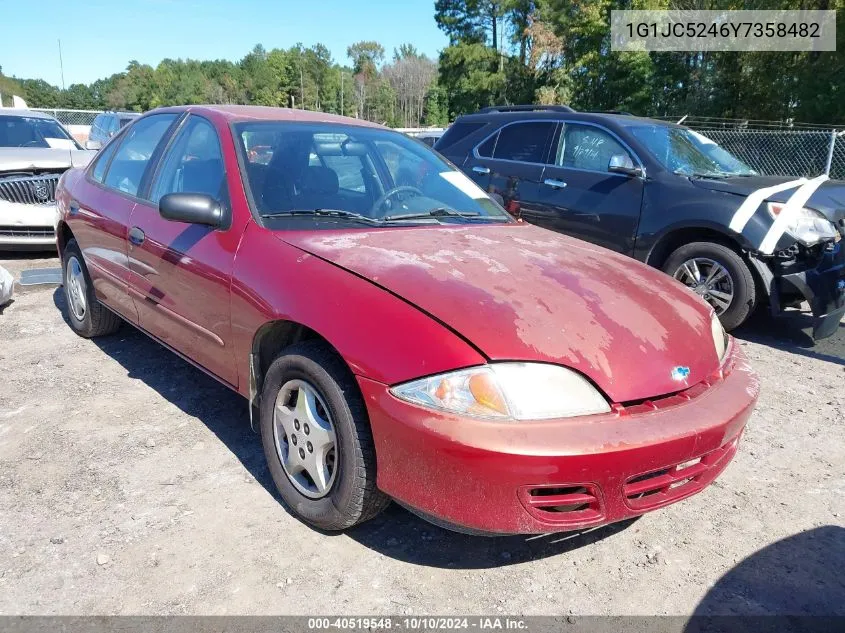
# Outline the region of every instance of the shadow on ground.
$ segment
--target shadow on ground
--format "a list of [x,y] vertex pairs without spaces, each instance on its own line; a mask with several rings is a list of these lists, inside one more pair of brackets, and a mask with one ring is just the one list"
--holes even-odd
[[841,573],[845,567],[845,528],[838,526],[824,526],[796,534],[768,546],[741,561],[720,579],[704,597],[694,612],[694,616],[764,616],[779,615],[802,616],[845,616],[845,576]]
[[831,337],[818,341],[812,339],[813,317],[807,312],[789,311],[782,316],[774,318],[762,308],[745,324],[731,333],[737,338],[797,354],[845,366],[845,322],[840,323],[838,331]]
[[[100,350],[121,364],[130,378],[140,380],[185,413],[202,421],[234,455],[258,482],[285,508],[267,468],[260,437],[250,429],[247,401],[131,326],[124,324],[116,334],[91,340]],[[497,567],[544,558],[567,552],[615,535],[628,527],[633,521],[623,522],[601,528],[553,535],[488,538],[455,533],[430,524],[393,503],[382,515],[344,534],[326,535],[337,538],[350,538],[386,556],[418,565],[467,569]],[[60,286],[53,293],[53,301],[67,323],[66,300]]]

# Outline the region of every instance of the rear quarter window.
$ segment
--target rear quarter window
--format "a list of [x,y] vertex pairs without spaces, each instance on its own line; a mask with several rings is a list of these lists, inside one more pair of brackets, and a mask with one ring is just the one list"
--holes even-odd
[[441,137],[434,144],[435,150],[442,151],[451,147],[479,130],[488,124],[484,121],[461,121],[459,120],[449,127]]
[[120,142],[116,140],[108,145],[103,149],[99,153],[96,157],[95,162],[91,171],[91,177],[97,182],[102,183],[104,179],[105,171],[112,156],[115,152]]

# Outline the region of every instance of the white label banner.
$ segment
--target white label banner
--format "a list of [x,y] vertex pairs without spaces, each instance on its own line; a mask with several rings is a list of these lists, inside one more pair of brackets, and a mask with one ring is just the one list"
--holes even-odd
[[611,51],[836,51],[836,10],[611,10]]

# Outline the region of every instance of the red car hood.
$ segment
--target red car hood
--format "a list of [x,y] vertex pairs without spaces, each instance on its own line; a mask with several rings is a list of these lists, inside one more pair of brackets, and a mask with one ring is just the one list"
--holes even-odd
[[[710,307],[671,278],[634,260],[593,245],[529,225],[511,224],[466,227],[432,226],[367,230],[278,233],[279,239],[363,277],[401,297],[451,327],[491,359],[552,362],[574,368],[593,380],[615,402],[638,400],[677,391],[702,380],[719,367],[710,327]],[[690,368],[687,381],[672,378],[675,367]],[[402,327],[402,323],[380,323],[374,314],[374,327]]]

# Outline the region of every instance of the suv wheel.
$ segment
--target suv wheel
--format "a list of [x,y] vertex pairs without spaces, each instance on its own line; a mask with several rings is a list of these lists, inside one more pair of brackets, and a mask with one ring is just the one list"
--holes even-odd
[[671,254],[663,266],[663,271],[683,283],[708,302],[714,309],[726,330],[735,329],[747,319],[755,308],[757,297],[754,278],[749,267],[738,253],[722,244],[707,242],[694,242],[680,247]]
[[264,380],[260,409],[261,436],[265,454],[273,480],[287,506],[302,520],[322,530],[339,531],[363,522],[375,516],[387,506],[389,499],[376,488],[376,467],[375,452],[366,409],[354,379],[341,359],[326,345],[318,341],[308,341],[288,347],[271,365]]

